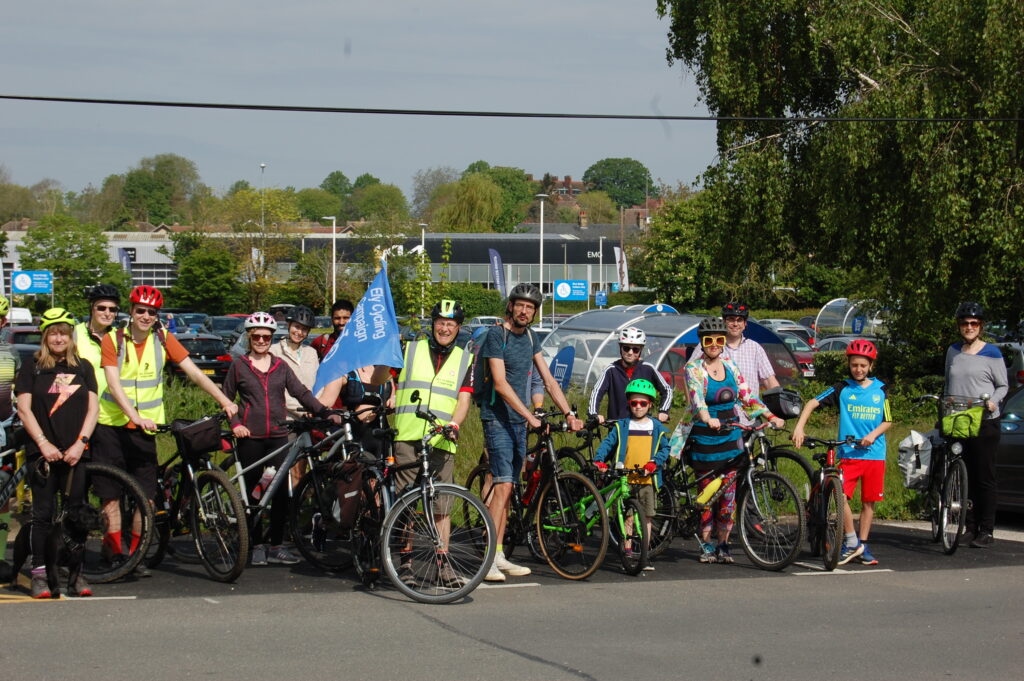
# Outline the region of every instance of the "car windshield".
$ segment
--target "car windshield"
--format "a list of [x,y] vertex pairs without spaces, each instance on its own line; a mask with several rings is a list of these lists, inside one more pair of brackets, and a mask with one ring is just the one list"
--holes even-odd
[[215,331],[233,331],[242,324],[241,320],[237,318],[227,317],[215,317],[211,319],[212,327]]
[[11,335],[11,344],[30,344],[39,345],[41,342],[41,332],[16,332]]
[[812,352],[810,346],[801,339],[794,335],[792,335],[788,332],[780,334],[780,335],[785,343],[792,351],[807,352]]
[[191,355],[206,356],[214,356],[226,354],[226,350],[222,341],[213,339],[187,339],[181,341],[182,344]]
[[208,315],[200,313],[187,313],[181,314],[177,317],[178,322],[186,325],[199,324],[203,324],[208,319]]

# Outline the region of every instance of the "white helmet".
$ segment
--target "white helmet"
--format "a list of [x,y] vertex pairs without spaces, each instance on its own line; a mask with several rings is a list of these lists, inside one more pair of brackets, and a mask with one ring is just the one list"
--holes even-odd
[[646,335],[644,331],[636,327],[628,327],[622,330],[621,330],[618,341],[619,344],[638,345],[646,345]]
[[256,328],[265,328],[275,330],[278,328],[275,318],[266,312],[258,311],[249,316],[244,323],[245,330]]

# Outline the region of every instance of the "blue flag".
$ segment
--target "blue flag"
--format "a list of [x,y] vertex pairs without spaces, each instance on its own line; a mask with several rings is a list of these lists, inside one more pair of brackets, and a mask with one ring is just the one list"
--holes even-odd
[[387,275],[387,266],[382,261],[382,267],[357,305],[351,318],[341,334],[321,363],[316,376],[313,393],[317,394],[325,385],[355,369],[371,365],[383,365],[398,369],[405,365],[400,343],[400,334]]
[[492,279],[495,288],[503,299],[507,295],[505,283],[503,266],[500,254],[494,249],[488,249]]

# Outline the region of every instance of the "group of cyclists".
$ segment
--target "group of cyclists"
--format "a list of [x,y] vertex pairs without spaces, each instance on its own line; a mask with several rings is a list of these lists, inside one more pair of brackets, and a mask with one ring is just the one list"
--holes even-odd
[[[240,462],[247,467],[288,442],[284,422],[310,415],[341,422],[336,409],[358,410],[359,405],[385,405],[391,413],[398,467],[415,462],[429,425],[415,414],[422,403],[448,427],[431,442],[430,469],[442,482],[453,482],[459,430],[476,401],[491,473],[491,491],[486,501],[498,537],[497,554],[484,579],[495,582],[530,574],[530,567],[510,562],[501,545],[513,485],[522,473],[528,432],[543,425],[534,410],[545,391],[564,417],[570,433],[584,428],[542,356],[539,339],[530,328],[544,299],[538,287],[523,282],[509,291],[503,322],[488,328],[472,350],[456,343],[466,313],[456,300],[440,300],[432,308],[430,333],[405,346],[403,368],[361,367],[333,380],[316,396],[311,391],[321,361],[341,335],[354,309],[348,300],[332,305],[332,332],[305,343],[316,318],[308,306],[296,306],[287,314],[288,335],[278,343],[271,342],[279,323],[270,313],[254,312],[244,322],[245,351],[234,359],[222,387],[218,387],[189,359],[187,350],[158,322],[164,296],[154,286],[134,286],[127,297],[127,324],[115,324],[123,303],[119,289],[102,283],[88,292],[89,317],[81,323],[61,307],[41,315],[41,349],[20,369],[11,350],[0,347],[0,418],[10,416],[12,380],[29,460],[46,464],[48,475],[32,477],[31,592],[36,599],[54,596],[46,578],[44,541],[52,526],[54,494],[64,488],[70,503],[82,503],[86,492],[76,464],[85,457],[119,467],[136,477],[150,499],[157,492],[157,425],[166,423],[164,366],[175,362],[189,380],[212,397],[228,417]],[[647,339],[642,329],[630,326],[618,334],[619,357],[600,376],[589,398],[589,411],[609,422],[609,434],[599,450],[599,468],[614,455],[635,467],[634,483],[649,523],[654,511],[652,488],[669,455],[678,456],[685,448],[688,464],[697,469],[717,466],[741,449],[740,431],[728,428],[729,422],[761,419],[780,429],[784,423],[759,399],[761,390],[779,387],[764,349],[744,335],[750,307],[733,301],[698,325],[699,346],[685,365],[687,408],[673,432],[666,428],[674,390],[643,357]],[[974,506],[971,546],[991,546],[994,517],[994,455],[998,437],[998,404],[1006,392],[1006,375],[997,349],[981,340],[985,316],[980,304],[964,303],[955,313],[963,340],[947,352],[947,391],[991,395],[981,433],[965,442]],[[878,350],[866,339],[848,347],[851,377],[814,400],[840,408],[840,430],[848,426],[852,406],[837,397],[870,388],[881,396],[879,412],[851,427],[859,442],[840,451],[848,499],[861,479],[873,501],[881,498],[880,475],[884,474],[884,423],[891,421],[882,384],[869,378]],[[732,563],[729,541],[735,510],[735,491],[728,489],[701,516],[701,563]],[[116,489],[96,489],[104,518],[103,555],[112,565],[125,561],[139,546],[140,530],[131,518],[121,518]],[[252,565],[298,563],[285,541],[285,520],[290,502],[288,486],[281,486],[272,501],[267,525],[253,538]],[[844,561],[878,562],[865,548],[870,517],[863,518],[859,541],[849,525]],[[385,424],[383,408],[361,410],[355,436],[372,450],[374,428]],[[66,592],[85,597],[92,589],[79,574]],[[258,490],[259,468],[247,473],[247,489]],[[412,566],[403,559],[398,575],[413,580]],[[9,303],[0,297],[0,325],[5,324]],[[883,463],[865,467],[862,462],[868,451]],[[411,483],[417,472],[409,469],[399,484]],[[136,576],[149,577],[149,570],[140,562]],[[7,537],[0,536],[0,561]],[[794,438],[802,434],[803,416]]]

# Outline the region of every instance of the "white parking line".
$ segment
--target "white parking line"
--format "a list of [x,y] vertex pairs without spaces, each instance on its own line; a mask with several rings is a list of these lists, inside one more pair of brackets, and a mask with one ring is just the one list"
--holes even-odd
[[221,602],[219,601],[208,597],[204,597],[203,600],[209,603],[214,604],[218,604]]
[[535,587],[541,586],[540,583],[521,583],[503,584],[497,583],[493,584],[489,583],[481,583],[478,587],[478,589],[505,589],[512,588]]
[[819,567],[808,565],[801,563],[793,563],[796,565],[813,568],[813,571],[805,572],[795,572],[790,574],[798,576],[844,575],[859,575],[894,572],[894,570],[886,568],[879,568],[856,570],[837,568],[831,572],[825,571],[823,567]]
[[97,596],[77,597],[73,597],[62,595],[60,600],[73,601],[79,601],[83,602],[88,601],[123,600],[137,600],[138,596]]

